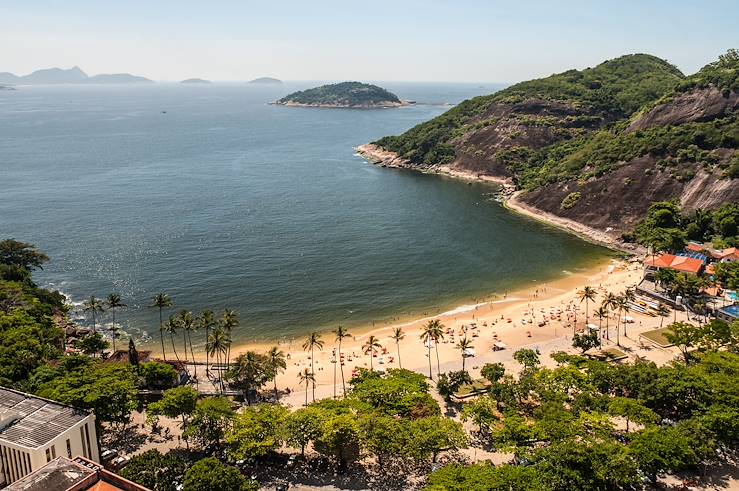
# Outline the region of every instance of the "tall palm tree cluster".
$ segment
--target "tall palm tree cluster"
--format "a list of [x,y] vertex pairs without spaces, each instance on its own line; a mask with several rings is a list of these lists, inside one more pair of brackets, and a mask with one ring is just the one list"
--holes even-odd
[[[189,360],[195,360],[193,337],[199,331],[203,332],[203,337],[206,359],[206,376],[210,375],[211,359],[215,359],[216,369],[222,374],[224,368],[230,365],[232,338],[232,331],[239,326],[238,313],[231,309],[224,309],[219,319],[211,309],[206,309],[195,315],[190,311],[183,309],[164,320],[164,310],[173,306],[171,298],[165,293],[158,293],[153,298],[149,307],[159,309],[159,321],[160,341],[163,358],[167,361],[167,351],[164,340],[165,334],[169,335],[172,351],[176,360],[187,364]],[[182,335],[182,359],[178,353],[175,339]],[[195,376],[197,380],[197,364],[195,364]],[[188,349],[191,356],[188,360]]]
[[[610,292],[605,295],[600,305],[594,314],[599,318],[600,328],[602,330],[602,320],[605,319],[606,323],[605,335],[606,339],[610,340],[609,319],[612,312],[616,314],[616,344],[620,347],[620,329],[622,326],[624,336],[626,336],[626,329],[625,314],[629,312],[629,305],[635,298],[635,291],[628,287],[623,294],[615,295]],[[602,336],[598,336],[601,338],[601,346],[602,344]]]
[[112,324],[110,332],[113,343],[113,352],[116,352],[116,340],[120,338],[120,329],[116,322],[116,311],[121,308],[125,308],[126,304],[122,302],[122,297],[116,293],[110,293],[105,300],[99,299],[94,296],[90,296],[83,304],[83,311],[91,313],[92,319],[93,332],[97,334],[97,324],[98,316],[107,310],[112,314]]
[[[311,332],[306,338],[302,345],[304,351],[310,351],[310,366],[303,369],[298,375],[299,383],[305,386],[305,403],[308,404],[308,390],[312,387],[313,401],[315,401],[315,387],[316,383],[315,368],[315,350],[323,350],[324,344],[321,334],[317,332]],[[337,398],[337,369],[340,373],[341,379],[342,394],[346,395],[346,384],[343,366],[342,344],[345,339],[352,336],[345,327],[339,326],[334,332],[336,347],[331,361],[334,365],[334,398]],[[362,351],[370,356],[370,370],[374,371],[374,358],[377,352],[383,348],[378,337],[370,334],[362,346]],[[406,336],[400,327],[395,327],[391,338],[396,344],[398,352],[398,362],[400,367],[400,341]]]
[[427,354],[429,362],[429,379],[433,379],[432,372],[431,351],[432,347],[435,349],[437,362],[437,375],[440,374],[440,365],[438,347],[439,342],[444,339],[444,326],[437,318],[429,321],[423,328],[420,337],[424,345],[427,349]]

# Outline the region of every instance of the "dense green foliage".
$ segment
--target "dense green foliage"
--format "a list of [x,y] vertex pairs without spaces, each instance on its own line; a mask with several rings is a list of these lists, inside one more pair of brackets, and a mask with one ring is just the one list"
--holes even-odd
[[96,416],[96,423],[125,424],[129,422],[130,414],[137,406],[137,376],[133,366],[122,364],[108,364],[100,361],[86,360],[81,365],[63,364],[55,369],[47,368],[43,373],[50,379],[41,384],[37,392],[41,396],[81,408],[93,410]]
[[142,454],[134,457],[120,472],[121,476],[144,486],[152,491],[176,491],[184,476],[187,468],[187,464],[185,460],[176,456],[171,453],[163,455],[156,450],[150,450]]
[[579,123],[586,124],[599,121],[604,117],[627,117],[647,102],[657,99],[682,78],[682,74],[673,66],[651,55],[637,54],[621,57],[581,71],[573,70],[543,78],[519,83],[494,94],[467,100],[438,117],[414,127],[402,135],[382,138],[376,142],[379,146],[395,152],[414,163],[428,165],[446,163],[454,159],[455,153],[452,145],[454,138],[476,128],[479,119],[495,104],[513,104],[532,99],[565,103],[577,109],[594,114],[589,121]]
[[715,280],[727,288],[734,290],[739,290],[739,262],[732,262],[730,263],[723,263],[715,265]]
[[174,404],[175,398],[169,396],[180,389],[170,390],[163,400],[149,405],[150,411],[174,417],[187,413],[187,419],[183,421],[186,436],[203,449],[212,452],[225,449],[229,459],[256,463],[280,450],[285,445],[300,449],[302,455],[307,447],[333,460],[340,472],[364,454],[372,454],[384,462],[422,464],[435,459],[441,452],[466,447],[467,438],[460,424],[452,420],[440,416],[440,409],[429,393],[429,387],[424,377],[408,370],[391,369],[386,376],[365,370],[352,380],[352,388],[343,400],[321,400],[293,412],[280,405],[260,404],[244,408],[238,413],[232,411],[227,400],[222,398],[208,398],[199,402],[193,411],[190,399],[180,405]]
[[335,84],[331,84],[292,93],[280,99],[278,103],[283,104],[292,103],[310,105],[364,106],[385,103],[400,103],[399,98],[394,94],[378,86],[359,82],[343,82]]
[[[523,468],[510,464],[495,468],[483,465],[464,467],[456,465],[440,470],[429,478],[430,489],[451,489],[489,490],[506,489],[569,490],[621,489],[640,484],[642,476],[654,481],[660,473],[694,469],[700,463],[720,458],[722,450],[735,448],[739,440],[739,422],[736,418],[739,399],[739,356],[732,352],[737,349],[739,326],[717,325],[713,328],[693,328],[701,332],[705,350],[693,355],[691,364],[677,363],[661,367],[645,362],[616,366],[575,356],[561,358],[562,364],[553,369],[530,366],[524,368],[518,379],[506,377],[495,383],[489,395],[465,406],[463,415],[478,427],[477,437],[481,443],[513,452],[529,466]],[[614,417],[624,418],[627,426],[618,428]],[[717,352],[718,347],[730,350]]]
[[735,92],[739,92],[739,51],[735,49],[729,49],[725,54],[721,55],[717,61],[709,64],[704,67],[696,74],[687,78],[677,86],[676,91],[682,92],[686,92],[696,88],[704,88],[710,86],[714,86],[722,90],[730,90]]
[[739,118],[735,115],[713,121],[689,123],[677,126],[659,126],[639,131],[625,133],[617,128],[601,131],[553,145],[532,153],[524,163],[518,163],[519,183],[522,187],[533,189],[549,183],[570,179],[584,180],[608,173],[623,163],[648,155],[658,158],[657,169],[671,172],[676,179],[691,179],[695,171],[692,165],[688,173],[682,172],[681,164],[696,163],[710,171],[719,167],[727,176],[736,177],[733,164],[720,159],[715,150],[721,148],[739,148]]
[[714,211],[699,209],[689,213],[683,213],[678,202],[670,202],[656,202],[651,205],[644,220],[636,226],[634,235],[625,237],[629,240],[635,240],[655,251],[681,251],[688,240],[703,242],[712,241],[715,247],[721,248],[739,245],[739,203],[728,203]]
[[183,491],[256,491],[259,486],[243,477],[237,468],[225,465],[215,458],[209,457],[199,461],[187,470],[183,484]]
[[0,385],[24,388],[27,380],[33,370],[62,354],[63,331],[55,326],[53,318],[54,313],[63,314],[65,310],[64,299],[61,294],[38,288],[32,281],[31,272],[48,260],[47,256],[29,244],[10,239],[0,241]]

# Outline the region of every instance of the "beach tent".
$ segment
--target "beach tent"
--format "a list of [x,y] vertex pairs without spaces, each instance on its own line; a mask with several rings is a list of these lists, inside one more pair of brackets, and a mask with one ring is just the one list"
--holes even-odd
[[590,323],[586,326],[591,330],[596,331],[600,329],[601,328],[597,325]]
[[494,351],[507,349],[506,348],[506,344],[502,342],[497,342],[493,344],[493,349]]
[[629,323],[634,323],[635,321],[636,320],[632,317],[628,316],[624,316],[624,322]]
[[464,349],[463,354],[464,357],[474,357],[475,355],[475,351],[474,347],[472,347]]

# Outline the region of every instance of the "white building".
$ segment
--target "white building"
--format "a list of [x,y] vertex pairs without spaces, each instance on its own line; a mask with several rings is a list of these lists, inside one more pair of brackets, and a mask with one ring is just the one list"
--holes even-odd
[[80,455],[95,462],[99,462],[99,451],[95,426],[95,415],[91,412],[81,410],[52,401],[9,389],[0,387],[0,489],[39,469],[51,461],[61,456],[69,458]]

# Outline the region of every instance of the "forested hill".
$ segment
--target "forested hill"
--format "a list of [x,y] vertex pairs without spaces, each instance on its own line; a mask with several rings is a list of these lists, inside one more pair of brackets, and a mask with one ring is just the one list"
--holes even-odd
[[645,213],[651,202],[679,198],[687,209],[698,207],[715,208],[728,201],[739,200],[737,141],[737,70],[739,54],[733,49],[691,77],[684,77],[679,70],[664,60],[645,54],[627,55],[581,71],[573,70],[541,79],[520,83],[494,94],[468,100],[437,118],[417,126],[399,136],[384,137],[373,145],[394,154],[407,167],[432,168],[442,165],[457,170],[510,179],[524,193],[520,200],[539,209],[615,235],[628,231]]
[[378,86],[357,82],[343,82],[335,84],[326,85],[289,94],[275,103],[283,105],[327,107],[360,107],[364,108],[373,107],[390,107],[399,106],[405,104],[396,95]]

